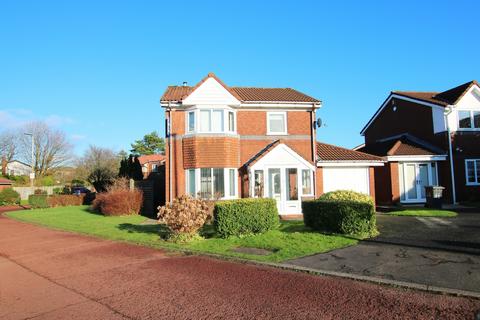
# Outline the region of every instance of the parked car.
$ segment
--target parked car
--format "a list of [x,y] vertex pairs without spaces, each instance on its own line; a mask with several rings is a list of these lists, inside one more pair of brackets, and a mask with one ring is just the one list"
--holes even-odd
[[76,195],[85,194],[90,194],[91,192],[88,188],[84,187],[72,187],[71,189],[71,193]]

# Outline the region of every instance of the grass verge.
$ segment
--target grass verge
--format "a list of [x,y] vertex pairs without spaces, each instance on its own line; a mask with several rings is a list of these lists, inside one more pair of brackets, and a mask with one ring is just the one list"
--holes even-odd
[[387,215],[402,216],[409,216],[430,217],[456,217],[457,213],[452,211],[423,208],[410,208],[403,210],[395,211],[387,213]]
[[[56,229],[70,231],[90,235],[112,240],[122,241],[157,248],[162,248],[176,250],[187,250],[200,253],[209,253],[260,261],[278,262],[323,252],[356,244],[358,240],[338,235],[329,235],[311,231],[305,228],[302,221],[290,221],[282,222],[280,228],[263,234],[241,237],[233,237],[226,239],[217,237],[212,228],[207,226],[202,232],[206,239],[193,241],[187,244],[179,244],[166,241],[160,237],[166,232],[165,226],[158,224],[146,224],[146,218],[139,216],[106,217],[89,211],[87,206],[78,206],[11,212],[6,215],[21,221],[30,222]],[[266,255],[258,255],[236,252],[231,250],[239,247],[249,247],[269,250],[273,253]]]

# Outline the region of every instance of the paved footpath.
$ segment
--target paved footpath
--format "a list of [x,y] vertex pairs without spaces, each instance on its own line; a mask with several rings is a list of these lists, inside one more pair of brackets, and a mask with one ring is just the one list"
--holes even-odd
[[480,308],[480,301],[397,289],[343,279],[315,276],[272,268],[241,264],[201,257],[170,254],[157,250],[57,231],[15,221],[1,216],[0,221],[0,319],[408,319],[475,319],[475,314]]

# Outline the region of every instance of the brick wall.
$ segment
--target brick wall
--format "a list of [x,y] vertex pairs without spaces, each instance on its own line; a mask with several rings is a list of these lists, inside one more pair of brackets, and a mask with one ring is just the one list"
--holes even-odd
[[212,167],[237,168],[240,166],[239,161],[239,137],[209,137],[193,136],[183,138],[183,154],[184,160],[183,165],[184,169],[193,168],[208,168]]

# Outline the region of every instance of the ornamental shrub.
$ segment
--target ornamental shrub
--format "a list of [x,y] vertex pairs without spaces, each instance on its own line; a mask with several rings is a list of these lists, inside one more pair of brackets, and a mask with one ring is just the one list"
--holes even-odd
[[204,200],[192,197],[188,195],[183,195],[175,199],[170,203],[167,202],[165,206],[159,207],[158,219],[160,223],[164,223],[169,229],[170,232],[169,239],[175,242],[186,242],[198,238],[198,232],[199,230],[211,216],[208,203]]
[[139,214],[143,204],[143,195],[142,191],[136,189],[134,190],[118,190],[112,191],[96,194],[95,200],[93,200],[92,205],[92,209],[101,213],[107,216],[132,215],[136,215]]
[[20,196],[18,192],[17,192],[12,188],[6,188],[0,191],[0,205],[8,205],[19,204],[20,202]]
[[49,197],[45,194],[32,194],[34,195],[29,195],[28,201],[31,208],[47,208],[49,207],[47,199]]
[[279,222],[278,211],[275,199],[257,198],[246,198],[242,199],[220,201],[215,204],[214,215],[214,224],[216,231],[221,237],[238,236],[261,233],[278,228]]
[[369,195],[349,190],[336,190],[338,191],[333,191],[326,193],[319,197],[319,200],[328,201],[334,201],[338,200],[351,201],[362,202],[374,204],[373,200]]
[[375,211],[373,201],[357,201],[341,199],[342,200],[322,199],[310,201],[302,201],[302,210],[304,217],[304,224],[314,230],[366,237],[377,235]]
[[75,206],[79,206],[83,204],[85,195],[81,194],[82,195],[54,195],[47,198],[47,202],[49,206],[50,207],[54,207]]

